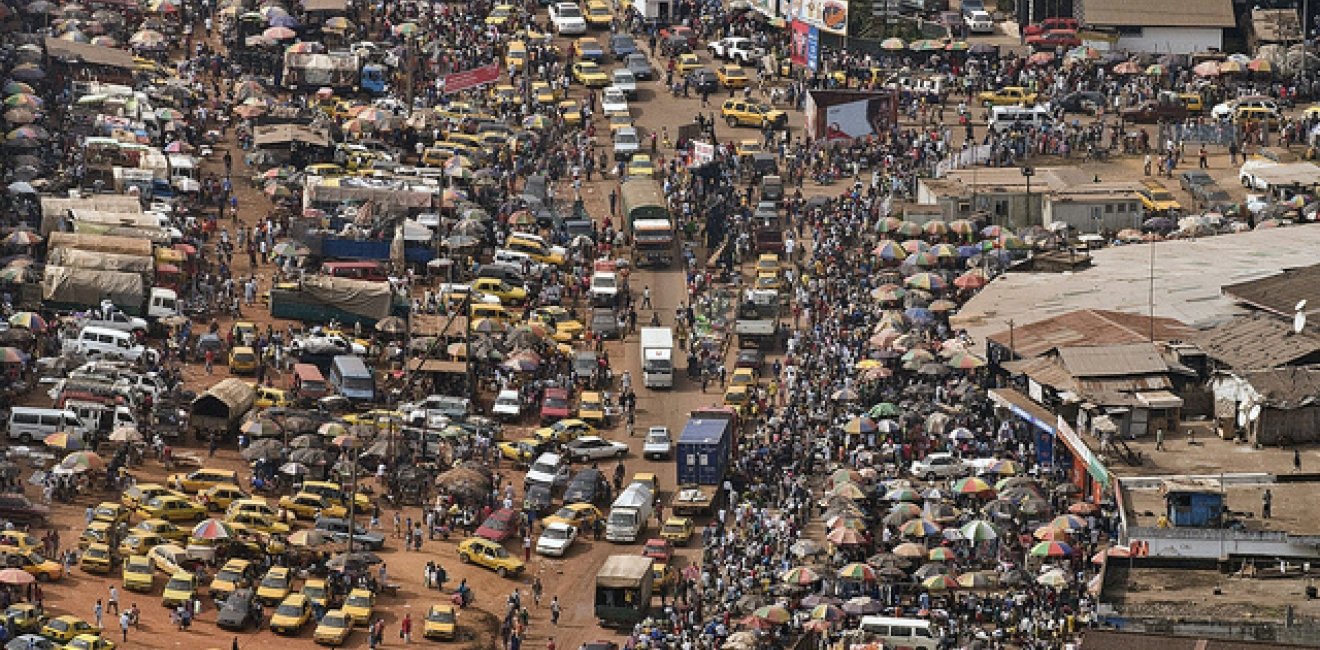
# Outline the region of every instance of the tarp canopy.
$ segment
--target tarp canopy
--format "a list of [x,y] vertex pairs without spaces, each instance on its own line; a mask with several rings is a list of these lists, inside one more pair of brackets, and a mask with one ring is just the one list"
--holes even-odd
[[308,12],[316,12],[343,13],[347,12],[347,0],[303,0],[303,9]]
[[432,207],[436,194],[432,189],[410,188],[400,183],[387,183],[376,185],[352,184],[347,180],[335,178],[333,183],[308,184],[309,201],[313,204],[327,203],[334,204],[371,201],[376,204],[380,210],[391,213],[419,209],[428,209]]
[[639,586],[651,572],[653,561],[649,558],[638,555],[613,555],[608,557],[597,574],[596,583],[598,587],[613,588],[630,588]]
[[129,237],[105,236],[93,236],[74,233],[55,232],[50,234],[48,241],[49,248],[74,248],[87,251],[115,253],[140,256],[152,256],[152,242]]
[[255,145],[259,147],[278,145],[285,145],[296,142],[329,148],[333,143],[328,133],[322,129],[296,124],[276,124],[255,126],[253,140]]
[[93,66],[105,66],[131,70],[135,68],[136,63],[132,54],[126,50],[77,42],[48,36],[45,40],[45,48],[48,55],[53,58],[77,62]]
[[48,261],[50,265],[97,270],[113,271],[129,273],[150,273],[153,268],[153,258],[149,256],[140,256],[115,253],[97,252],[68,248],[58,248],[51,251]]
[[98,195],[90,197],[80,198],[41,197],[40,201],[42,213],[41,235],[46,236],[61,229],[63,221],[68,215],[70,210],[94,210],[106,212],[133,214],[142,214],[142,208],[139,198],[126,195]]
[[75,233],[96,236],[104,236],[142,240],[146,240],[150,243],[161,244],[168,244],[172,239],[171,232],[159,228],[124,226],[108,224],[85,222],[75,222],[74,227]]
[[108,297],[119,307],[139,306],[143,303],[147,286],[141,274],[106,271],[48,265],[44,270],[42,299],[48,301],[80,305],[96,305]]
[[216,417],[234,420],[249,411],[255,401],[255,389],[245,381],[235,378],[226,378],[217,383],[193,400],[192,411],[194,416]]
[[380,320],[390,316],[393,298],[389,283],[330,277],[309,277],[302,285],[303,292],[320,302],[338,307],[352,313]]

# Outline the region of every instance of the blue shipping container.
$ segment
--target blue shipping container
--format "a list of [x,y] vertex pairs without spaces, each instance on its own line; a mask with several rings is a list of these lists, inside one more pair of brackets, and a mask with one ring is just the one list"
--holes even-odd
[[679,437],[676,450],[677,480],[679,484],[720,485],[723,481],[729,464],[732,440],[729,420],[692,418],[688,421]]

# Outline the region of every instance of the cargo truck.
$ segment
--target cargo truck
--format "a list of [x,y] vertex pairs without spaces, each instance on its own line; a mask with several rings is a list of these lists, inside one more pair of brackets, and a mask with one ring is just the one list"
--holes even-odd
[[639,267],[645,265],[665,266],[671,264],[675,257],[676,239],[673,219],[659,183],[651,179],[636,179],[623,182],[621,196],[625,224],[632,239],[633,263]]
[[709,514],[720,504],[723,496],[723,486],[730,463],[736,422],[736,415],[721,410],[717,412],[694,411],[679,436],[675,452],[676,465],[677,489],[671,504],[675,516],[685,516]]
[[752,347],[766,350],[775,348],[778,338],[780,321],[781,301],[778,291],[763,289],[746,290],[738,307],[734,325],[734,332],[738,337],[739,347]]
[[650,519],[654,505],[654,493],[651,486],[640,482],[634,482],[625,488],[614,501],[607,518],[606,537],[607,541],[631,543],[637,540],[646,526],[646,522]]
[[372,327],[378,321],[391,315],[407,317],[408,303],[398,298],[387,283],[362,280],[317,276],[308,278],[301,284],[279,284],[270,291],[270,308],[272,317],[324,324],[333,321],[350,326],[360,322],[364,327]]
[[644,386],[648,388],[672,388],[674,381],[674,366],[673,362],[674,344],[673,329],[666,327],[645,327],[640,329],[640,350],[641,354]]
[[364,64],[361,57],[351,52],[338,52],[316,53],[285,51],[284,66],[281,82],[289,89],[329,87],[338,91],[361,91],[373,94],[383,94],[386,90],[388,75],[386,68],[380,64],[368,63]]
[[641,555],[613,555],[608,557],[597,574],[595,590],[594,613],[601,626],[618,625],[628,628],[647,617],[652,600],[653,582],[652,559]]

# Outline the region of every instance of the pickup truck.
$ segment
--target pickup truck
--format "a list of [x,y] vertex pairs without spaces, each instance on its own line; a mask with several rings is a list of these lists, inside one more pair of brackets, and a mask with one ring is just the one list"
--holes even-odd
[[1064,29],[1055,29],[1026,37],[1026,44],[1036,50],[1053,50],[1059,47],[1069,48],[1080,46],[1082,42],[1076,31]]
[[548,11],[549,17],[557,33],[561,35],[578,35],[585,34],[587,30],[587,23],[580,6],[572,2],[557,2],[549,7]]
[[88,326],[108,328],[126,332],[145,331],[149,328],[146,320],[138,317],[131,316],[120,311],[116,311],[102,318],[94,318],[86,320],[84,325]]
[[1181,102],[1158,102],[1153,100],[1144,102],[1134,107],[1124,109],[1120,112],[1124,119],[1131,122],[1139,123],[1180,122],[1186,119],[1188,114],[1186,106]]
[[763,58],[765,54],[764,50],[754,45],[751,39],[744,37],[726,37],[719,40],[708,43],[707,50],[717,59],[732,61],[742,64],[751,64]]
[[1080,23],[1076,18],[1068,17],[1052,17],[1042,20],[1040,23],[1027,25],[1023,30],[1024,36],[1032,36],[1055,30],[1066,30],[1076,32],[1080,27]]

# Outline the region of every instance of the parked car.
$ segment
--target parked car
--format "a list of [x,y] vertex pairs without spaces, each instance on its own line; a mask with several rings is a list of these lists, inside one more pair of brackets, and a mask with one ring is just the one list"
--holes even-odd
[[[333,517],[319,517],[315,523],[315,529],[330,533],[334,542],[347,543],[349,536],[350,524],[346,519]],[[352,533],[354,543],[368,550],[381,550],[384,545],[384,539],[382,535],[370,531],[358,524],[353,524]]]
[[556,522],[545,526],[537,540],[536,549],[537,554],[558,557],[564,556],[577,537],[578,532],[576,528],[564,523]]
[[512,508],[502,508],[492,513],[480,526],[476,531],[477,536],[496,542],[502,542],[509,538],[515,531],[515,518],[517,513]]
[[1095,107],[1107,106],[1107,97],[1102,93],[1094,91],[1077,91],[1064,95],[1054,103],[1068,113],[1082,113],[1087,112]]
[[616,60],[625,61],[629,55],[639,51],[634,40],[630,35],[624,34],[616,34],[611,36],[608,43],[608,47],[610,52]]
[[1179,177],[1179,184],[1182,189],[1196,195],[1197,191],[1196,188],[1205,185],[1213,185],[1216,181],[1204,170],[1197,169],[1182,172]]
[[653,426],[648,429],[643,447],[643,458],[648,459],[668,459],[672,453],[672,441],[668,427],[662,426]]
[[629,451],[628,445],[617,441],[611,441],[595,436],[582,436],[566,444],[567,451],[570,457],[580,462],[591,460],[611,458],[623,458]]
[[570,481],[565,489],[563,497],[564,503],[598,503],[604,500],[609,489],[609,485],[605,476],[599,469],[589,468],[579,471]]
[[599,336],[604,339],[618,339],[622,338],[622,330],[619,324],[617,315],[612,310],[606,309],[593,309],[591,316],[590,325],[591,329]]
[[648,80],[653,79],[655,75],[655,71],[646,55],[639,52],[635,52],[624,56],[624,63],[626,68],[639,80]]
[[914,461],[910,467],[910,473],[914,476],[928,481],[943,478],[950,478],[960,476],[968,472],[969,466],[962,460],[948,453],[940,452],[927,455],[924,459]]
[[225,598],[217,616],[217,625],[223,629],[241,631],[246,630],[249,625],[256,622],[255,609],[252,605],[255,596],[251,589],[238,589]]
[[1160,102],[1151,100],[1142,103],[1137,106],[1124,109],[1120,113],[1125,120],[1138,123],[1179,122],[1186,119],[1188,112],[1186,106],[1180,102]]

